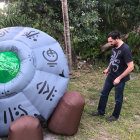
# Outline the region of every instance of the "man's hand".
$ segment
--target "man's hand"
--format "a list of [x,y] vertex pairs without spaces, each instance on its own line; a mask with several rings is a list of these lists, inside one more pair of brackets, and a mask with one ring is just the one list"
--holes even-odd
[[118,77],[114,80],[113,84],[116,85],[120,83],[120,78]]
[[127,67],[128,66],[126,70],[118,77],[114,80],[113,84],[115,85],[119,84],[120,80],[131,72],[134,68],[134,65],[132,60],[131,62],[127,63]]
[[107,76],[108,72],[108,68],[104,70],[103,74],[106,76]]

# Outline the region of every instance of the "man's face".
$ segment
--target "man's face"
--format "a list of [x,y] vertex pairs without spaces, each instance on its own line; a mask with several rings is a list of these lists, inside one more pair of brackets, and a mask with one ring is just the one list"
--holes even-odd
[[113,37],[109,37],[108,39],[108,43],[110,43],[110,45],[114,48],[118,47],[118,43],[116,38],[115,40],[113,39],[111,38]]

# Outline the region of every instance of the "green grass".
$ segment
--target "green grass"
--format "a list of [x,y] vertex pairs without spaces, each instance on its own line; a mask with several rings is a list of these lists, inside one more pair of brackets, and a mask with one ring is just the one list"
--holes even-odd
[[71,79],[68,88],[68,90],[75,90],[81,92],[81,93],[84,97],[86,102],[81,120],[78,131],[74,136],[66,136],[60,137],[61,139],[68,140],[121,140],[139,140],[140,138],[140,83],[140,74],[138,73],[131,73],[131,79],[128,83],[127,81],[124,92],[124,101],[121,113],[119,120],[115,122],[109,123],[106,122],[106,118],[110,116],[111,115],[114,108],[115,103],[114,96],[114,90],[111,91],[107,105],[106,111],[106,115],[103,117],[93,117],[89,115],[91,113],[96,110],[98,103],[100,95],[100,90],[101,92],[105,79],[105,78],[102,74],[103,69],[98,69],[100,70],[96,70],[89,72],[83,71],[79,71],[80,73],[80,77],[73,79]]
[[103,69],[99,68],[101,69],[92,70],[92,71],[87,70],[83,70],[75,71],[72,73],[76,76],[78,72],[78,76],[70,80],[70,82],[68,86],[68,90],[72,90],[81,92],[85,99],[86,104],[85,105],[78,131],[75,135],[71,136],[65,136],[59,135],[58,138],[62,140],[139,140],[140,138],[140,74],[138,73],[131,73],[131,79],[128,83],[127,81],[124,92],[124,100],[122,109],[121,114],[119,120],[114,122],[108,123],[106,122],[106,118],[110,116],[111,115],[114,108],[115,103],[114,98],[114,90],[111,91],[107,105],[106,111],[106,115],[103,117],[93,117],[89,115],[91,113],[96,110],[98,103],[100,95],[100,90],[101,92],[105,79],[105,78],[102,73]]

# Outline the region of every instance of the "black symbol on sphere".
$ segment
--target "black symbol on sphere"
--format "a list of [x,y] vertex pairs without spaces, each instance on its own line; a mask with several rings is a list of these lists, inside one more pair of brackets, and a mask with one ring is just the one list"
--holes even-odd
[[29,39],[33,39],[33,41],[37,41],[38,34],[41,34],[39,32],[31,31],[30,32],[26,32],[22,35],[25,36]]
[[48,61],[50,62],[54,62],[57,61],[58,57],[58,54],[53,50],[49,48],[50,49],[46,51],[42,51],[44,52],[42,53],[44,58]]
[[46,99],[46,100],[50,99],[51,102],[52,100],[52,98],[51,98],[50,97],[51,97],[51,94],[53,98],[54,97],[55,97],[55,94],[53,94],[53,91],[56,92],[58,91],[53,89],[56,87],[53,87],[50,93]]
[[[51,96],[55,88],[55,86],[53,86],[53,87],[49,94],[46,98],[47,101]],[[52,99],[49,100],[52,101]]]
[[37,117],[39,115],[35,113],[34,116]]
[[[17,109],[15,106],[12,110],[9,106],[7,111],[4,111],[4,123],[7,124],[8,116],[10,117],[11,121],[14,121],[15,120],[14,116],[21,116],[28,115],[27,111],[24,109],[23,109],[21,105],[18,105]],[[20,113],[21,113],[21,114],[20,115]]]
[[11,28],[6,28],[8,29],[4,29],[0,30],[0,37],[6,36],[5,35],[6,33],[10,33],[9,32],[8,30]]
[[36,88],[38,89],[36,90],[39,90],[38,94],[44,93],[42,94],[44,94],[48,93],[48,97],[47,95],[46,100],[49,100],[49,98],[51,102],[52,100],[51,96],[54,97],[56,96],[52,93],[54,92],[57,92],[57,90],[55,90],[55,86],[54,85],[50,91],[50,89],[48,83],[47,85],[47,81],[43,82],[41,82],[37,84]]
[[[43,92],[44,95],[45,93],[49,92],[49,86],[47,84],[47,90],[44,91],[45,86],[46,88],[47,81],[44,82],[44,83],[43,82],[38,83],[37,85],[37,89],[39,89],[40,84],[41,85],[43,86],[41,87],[41,88],[38,93],[41,94]],[[44,84],[43,85],[42,84],[42,83]]]
[[64,77],[65,77],[64,74],[64,69],[60,75],[59,73],[59,76]]
[[15,113],[16,117],[17,116],[19,115],[19,111],[17,111],[16,110],[16,107],[14,107],[15,112],[16,111]]
[[16,113],[15,111],[15,115],[18,116],[19,114],[18,110]]

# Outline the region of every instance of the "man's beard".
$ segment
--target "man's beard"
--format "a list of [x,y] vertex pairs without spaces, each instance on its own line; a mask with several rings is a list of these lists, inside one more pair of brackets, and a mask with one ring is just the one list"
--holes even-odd
[[112,48],[117,48],[118,46],[116,42],[113,46],[112,44]]

